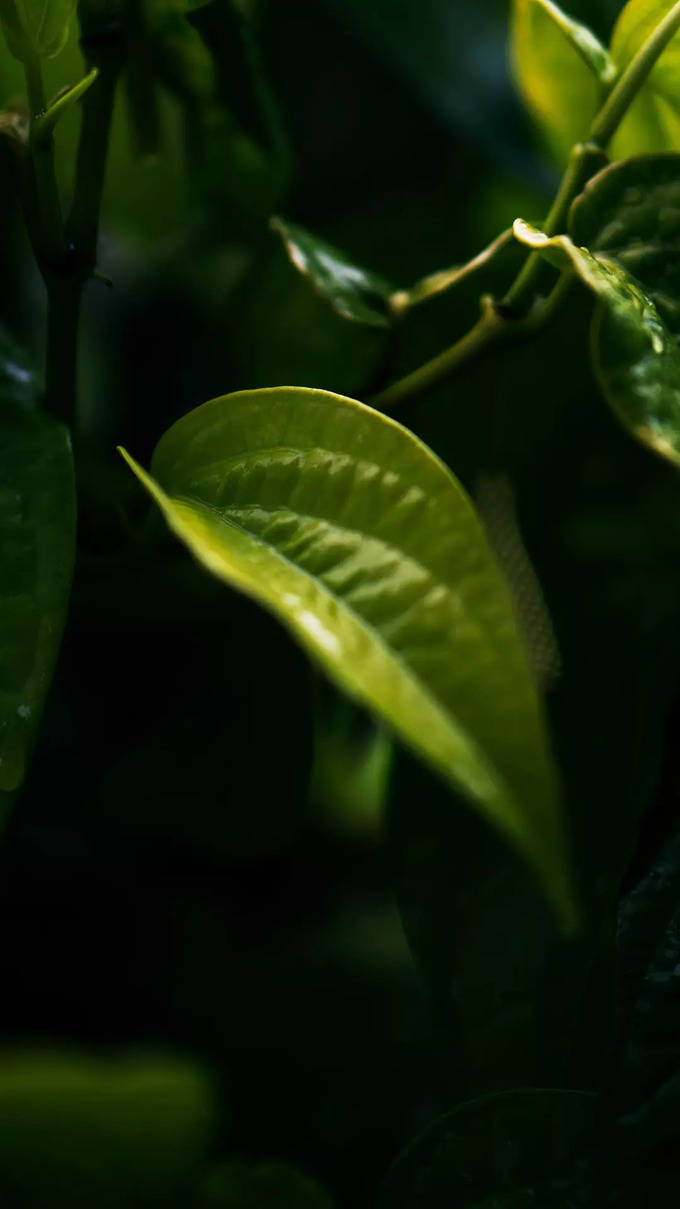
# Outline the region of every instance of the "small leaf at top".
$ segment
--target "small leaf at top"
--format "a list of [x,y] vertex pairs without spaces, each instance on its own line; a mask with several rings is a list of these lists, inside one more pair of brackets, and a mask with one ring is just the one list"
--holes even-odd
[[560,160],[565,160],[574,145],[586,139],[605,87],[611,83],[615,75],[615,69],[606,50],[590,30],[574,21],[550,0],[513,0],[511,34],[511,49],[515,77],[527,105],[551,149]]
[[518,219],[514,230],[520,241],[542,254],[557,267],[573,269],[598,300],[593,322],[593,360],[595,372],[605,397],[622,424],[637,440],[676,465],[680,465],[680,348],[663,322],[651,298],[647,296],[636,279],[615,263],[576,246],[567,236],[549,237]]
[[[680,144],[680,35],[676,34],[659,58],[611,143],[612,159],[622,159],[635,154],[676,150]],[[617,68],[621,73],[627,67],[672,7],[670,0],[630,0],[621,13],[613,32],[610,51]]]
[[538,873],[566,928],[574,924],[574,910],[557,788],[542,715],[506,585],[468,498],[445,466],[405,428],[358,402],[325,392],[299,388],[275,388],[239,393],[209,402],[177,422],[162,439],[153,458],[153,479],[128,459],[174,531],[210,571],[271,609],[339,686],[382,718],[398,736],[467,796],[488,821],[506,835]]
[[21,783],[60,644],[71,582],[75,536],[75,497],[71,448],[67,431],[46,416],[16,402],[18,388],[23,392],[27,383],[16,380],[20,367],[3,352],[0,362],[0,791],[12,791]]
[[586,246],[593,252],[602,252],[613,258],[640,282],[674,336],[680,335],[680,154],[641,156],[615,163],[593,177],[571,207],[569,233],[576,244]]
[[40,58],[53,57],[62,49],[67,39],[70,21],[76,6],[76,0],[0,0],[0,17],[9,49],[13,56],[22,62],[35,55]]
[[335,311],[344,318],[370,326],[387,327],[390,321],[390,302],[394,289],[384,278],[352,263],[335,247],[298,226],[277,217],[271,220],[271,228],[280,235],[291,261],[302,274],[307,277],[318,294],[329,302]]
[[382,1191],[379,1209],[522,1209],[534,1204],[539,1209],[602,1209],[603,1202],[590,1185],[583,1160],[589,1157],[598,1123],[598,1096],[587,1092],[527,1089],[492,1094],[462,1105],[434,1121],[406,1149],[390,1169]]

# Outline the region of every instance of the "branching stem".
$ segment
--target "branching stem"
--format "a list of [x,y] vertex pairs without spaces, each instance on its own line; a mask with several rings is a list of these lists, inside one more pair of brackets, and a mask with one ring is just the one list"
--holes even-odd
[[[566,228],[571,205],[588,181],[606,162],[605,150],[662,53],[680,27],[680,0],[677,0],[610,90],[592,126],[587,141],[573,148],[567,169],[543,228],[549,236],[561,233]],[[379,407],[390,407],[439,380],[499,339],[535,332],[544,324],[545,310],[536,300],[537,288],[544,272],[544,263],[538,254],[531,253],[492,318],[487,304],[479,321],[461,340],[429,362],[385,390],[372,401]]]

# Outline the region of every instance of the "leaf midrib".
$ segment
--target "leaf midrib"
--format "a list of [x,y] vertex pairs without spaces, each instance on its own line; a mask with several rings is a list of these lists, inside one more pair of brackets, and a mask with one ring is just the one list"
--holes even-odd
[[[428,696],[441,716],[446,726],[451,726],[452,712],[438,694],[433,692],[424,684],[401,654],[389,645],[373,624],[365,620],[347,601],[325,585],[315,576],[288,557],[275,545],[255,535],[237,521],[221,512],[216,506],[192,496],[182,495],[173,498],[208,512],[223,524],[235,528],[251,541],[259,543],[266,548],[280,561],[308,580],[315,588],[334,600],[353,621],[369,632],[376,644],[390,660],[394,661],[417,692]],[[467,727],[455,716],[455,727],[461,734],[468,748],[485,768],[490,770],[492,778],[507,801],[514,801],[514,795],[508,787],[505,776],[498,768],[496,762],[489,759],[484,750],[470,734]],[[294,518],[318,520],[328,524],[327,518],[318,518],[283,508],[269,511],[288,511]],[[338,531],[364,536],[357,530],[346,529],[338,525]],[[439,583],[428,569],[419,564],[435,584]],[[442,582],[443,589],[450,595],[450,588]],[[249,505],[254,508],[262,508],[259,504]],[[398,547],[388,546],[401,554]]]

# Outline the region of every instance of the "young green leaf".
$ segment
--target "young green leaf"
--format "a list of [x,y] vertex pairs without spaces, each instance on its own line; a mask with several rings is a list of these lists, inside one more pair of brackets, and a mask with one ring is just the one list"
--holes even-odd
[[[651,73],[614,139],[611,148],[613,159],[622,159],[635,154],[676,150],[680,142],[680,35],[676,34],[653,67]],[[669,0],[630,0],[623,10],[613,32],[611,44],[611,54],[618,70],[624,71],[672,7]]]
[[239,393],[207,403],[176,423],[158,444],[150,476],[129,460],[171,527],[209,570],[275,612],[340,687],[372,709],[411,747],[468,796],[532,863],[567,926],[575,920],[557,789],[542,716],[506,586],[467,497],[444,465],[405,428],[358,402],[314,389],[280,388]]
[[576,244],[615,258],[620,265],[639,280],[673,334],[680,335],[680,154],[640,156],[613,164],[593,178],[572,206],[569,223],[569,233]]
[[35,56],[40,58],[53,57],[62,49],[67,39],[69,24],[76,5],[76,0],[0,0],[0,17],[9,49],[13,56],[23,62]]
[[390,320],[390,304],[393,288],[385,279],[351,262],[337,248],[299,227],[276,217],[271,220],[271,228],[280,235],[290,260],[303,275],[307,277],[318,294],[329,302],[333,309],[344,318],[370,326],[387,327]]
[[74,555],[75,527],[75,499],[71,450],[68,433],[49,418],[6,400],[5,380],[16,367],[3,359],[0,378],[0,790],[11,791],[21,783],[59,647],[68,601]]
[[572,147],[585,138],[604,90],[614,79],[616,70],[607,52],[590,30],[569,18],[552,0],[513,0],[511,36],[512,58],[515,76],[526,103],[553,152],[562,160],[566,159]]
[[593,359],[595,371],[604,395],[620,421],[637,440],[676,465],[680,465],[680,348],[663,322],[651,298],[647,296],[637,281],[618,265],[577,246],[566,236],[549,237],[518,219],[514,230],[519,240],[540,253],[560,268],[571,268],[598,299],[593,324]]
[[598,1121],[598,1098],[593,1094],[575,1091],[523,1089],[490,1095],[461,1105],[426,1128],[396,1161],[387,1176],[380,1202],[381,1209],[442,1209],[445,1205],[462,1209],[516,1209],[529,1204],[552,1209],[569,1209],[573,1206],[602,1206],[610,1202],[595,1197],[580,1162],[591,1148]]

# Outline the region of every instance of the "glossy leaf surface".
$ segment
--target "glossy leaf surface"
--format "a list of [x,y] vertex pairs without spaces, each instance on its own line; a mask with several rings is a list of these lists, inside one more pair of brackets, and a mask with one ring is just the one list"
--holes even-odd
[[58,53],[63,47],[67,39],[69,24],[75,8],[76,0],[0,0],[0,14],[8,46],[15,58],[24,61],[28,56],[51,57]]
[[617,417],[637,440],[676,465],[680,465],[680,348],[662,320],[654,303],[634,278],[618,265],[577,246],[566,236],[550,238],[520,221],[514,226],[519,239],[562,267],[570,266],[599,300],[593,324],[593,358],[595,371],[604,394]]
[[103,1209],[123,1209],[127,1206],[164,1203],[193,1180],[196,1167],[205,1160],[213,1129],[214,1091],[203,1070],[178,1059],[131,1055],[116,1056],[115,1060],[65,1052],[11,1052],[0,1056],[0,1186],[20,1203],[43,1209],[62,1204],[96,1204]]
[[573,205],[570,216],[570,233],[574,243],[614,257],[620,265],[639,280],[674,335],[680,334],[680,155],[641,156],[613,164],[591,180]]
[[47,417],[5,398],[26,390],[26,383],[16,380],[17,373],[29,373],[16,363],[5,358],[0,363],[0,790],[9,791],[20,785],[58,652],[68,602],[74,555],[75,527],[75,500],[71,448],[67,431]]
[[573,21],[549,0],[513,0],[511,42],[514,73],[527,105],[551,148],[560,159],[564,160],[575,143],[583,141],[597,110],[603,82],[611,79],[614,70],[607,53],[590,30]]
[[240,393],[212,401],[180,420],[161,440],[153,460],[154,481],[137,467],[137,473],[161,508],[171,528],[212,572],[265,605],[283,621],[338,685],[382,717],[401,738],[463,792],[512,841],[537,870],[566,925],[574,919],[556,785],[541,714],[507,589],[469,501],[449,471],[405,428],[357,402],[321,391],[282,388]]
[[351,262],[336,248],[300,227],[276,218],[271,221],[272,229],[280,235],[292,263],[310,282],[319,295],[328,301],[338,314],[347,319],[372,326],[386,327],[390,320],[390,301],[393,291],[392,287],[385,279]]
[[488,1096],[465,1104],[435,1121],[408,1147],[389,1172],[380,1203],[381,1209],[523,1209],[532,1205],[553,1209],[584,1208],[609,1203],[589,1196],[575,1162],[586,1152],[597,1121],[597,1096],[579,1092],[527,1089]]

